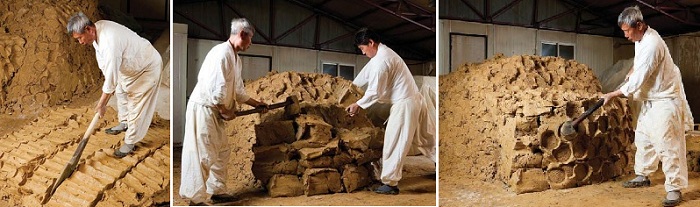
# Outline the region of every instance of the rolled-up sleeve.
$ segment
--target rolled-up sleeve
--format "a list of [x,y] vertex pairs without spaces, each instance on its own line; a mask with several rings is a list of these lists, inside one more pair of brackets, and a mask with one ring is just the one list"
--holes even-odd
[[367,74],[366,74],[369,69],[369,68],[372,63],[370,61],[358,74],[355,78],[352,83],[357,86],[361,88],[367,85],[368,82],[367,78]]
[[633,71],[629,78],[629,81],[620,87],[620,91],[626,96],[628,96],[641,88],[645,81],[649,78],[651,74],[654,70],[658,70],[659,60],[662,54],[662,50],[659,49],[659,44],[655,42],[645,46],[640,50],[639,54],[635,54],[634,62],[633,67]]
[[388,63],[383,61],[382,63],[374,64],[370,67],[379,67],[377,68],[366,68],[371,70],[366,72],[366,76],[367,89],[364,95],[361,99],[356,102],[361,108],[365,109],[369,107],[378,101],[381,94],[385,93],[387,87],[388,79]]

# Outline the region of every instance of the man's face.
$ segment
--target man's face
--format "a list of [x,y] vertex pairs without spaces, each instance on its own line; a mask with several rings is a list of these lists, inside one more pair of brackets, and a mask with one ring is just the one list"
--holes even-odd
[[245,32],[241,31],[238,35],[239,38],[235,38],[237,39],[236,41],[238,42],[233,43],[239,48],[236,48],[240,51],[244,51],[248,49],[252,44],[252,40],[253,34],[249,34]]
[[365,55],[370,58],[372,58],[377,55],[376,54],[378,49],[378,44],[374,42],[374,41],[370,39],[368,44],[366,45],[358,45],[358,47],[362,52]]
[[642,23],[638,23],[636,27],[630,27],[632,26],[626,24],[622,24],[620,27],[624,34],[627,39],[634,42],[640,41],[642,38],[644,33],[643,28],[644,28]]
[[95,29],[89,26],[87,27],[86,27],[83,33],[81,33],[73,32],[72,37],[76,39],[80,44],[85,45],[89,45],[93,43],[96,39],[96,34]]

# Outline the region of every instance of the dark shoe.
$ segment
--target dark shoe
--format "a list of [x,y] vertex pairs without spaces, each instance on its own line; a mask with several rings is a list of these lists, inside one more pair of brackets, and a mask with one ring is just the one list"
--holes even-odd
[[[682,195],[680,191],[672,191],[667,193],[670,194],[662,201],[662,205],[666,207],[675,206],[679,205],[681,203],[682,199]],[[674,198],[670,199],[669,200],[669,196],[671,196]]]
[[208,206],[206,203],[202,202],[194,203],[196,202],[190,201],[188,205],[191,206]]
[[133,144],[123,144],[120,148],[115,150],[113,155],[118,158],[122,158],[127,156],[130,153],[134,151],[135,147],[135,145]]
[[399,194],[399,188],[396,186],[385,185],[387,184],[383,185],[374,190],[375,193],[382,194],[388,194],[395,195]]
[[624,182],[623,185],[623,187],[628,188],[632,188],[649,187],[650,185],[650,180],[644,176],[638,176],[632,180]]
[[120,123],[119,125],[109,128],[105,130],[105,133],[112,135],[116,135],[122,132],[124,132],[129,128],[124,125],[126,124]]
[[237,201],[238,199],[238,197],[234,195],[223,194],[220,194],[216,195],[212,195],[211,198],[212,203],[217,204],[217,203],[221,203]]

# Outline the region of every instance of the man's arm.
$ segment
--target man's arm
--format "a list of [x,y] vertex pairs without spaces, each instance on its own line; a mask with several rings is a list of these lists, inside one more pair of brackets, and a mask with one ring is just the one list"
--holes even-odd
[[367,68],[373,71],[369,71],[367,83],[367,89],[361,99],[347,107],[346,110],[351,117],[358,113],[360,108],[366,109],[375,103],[379,100],[379,95],[384,93],[385,90],[387,90],[388,76],[388,63],[382,62],[376,66],[369,66],[372,67],[380,67],[378,68]]
[[113,94],[111,93],[102,93],[102,94],[95,109],[96,112],[99,113],[99,117],[101,118],[103,117],[106,110],[106,106],[109,100]]

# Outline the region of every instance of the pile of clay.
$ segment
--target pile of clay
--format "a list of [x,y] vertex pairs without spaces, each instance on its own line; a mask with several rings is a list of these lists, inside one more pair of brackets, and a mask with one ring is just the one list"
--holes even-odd
[[[103,132],[104,127],[117,125],[115,111],[110,108],[103,119],[98,122],[97,131],[93,134],[84,150],[76,170],[57,189],[45,205],[50,206],[148,206],[169,202],[170,167],[169,126],[168,121],[157,121],[152,125],[143,141],[138,144],[135,152],[121,159],[112,156],[113,150],[122,144],[125,135],[110,135]],[[53,184],[63,171],[66,165],[73,155],[95,112],[89,106],[76,108],[61,108],[45,112],[29,124],[0,138],[0,175],[0,206],[42,206],[42,202]]]
[[0,1],[0,69],[0,84],[4,87],[0,88],[0,113],[15,113],[30,112],[39,108],[69,102],[74,98],[97,90],[103,81],[96,62],[94,49],[90,46],[81,45],[70,35],[66,33],[66,24],[69,17],[79,11],[83,12],[94,21],[98,19],[97,10],[97,2],[90,0],[59,0],[55,1],[21,0],[19,1]]
[[[359,89],[348,80],[323,74],[289,72],[277,73],[273,72],[260,79],[246,83],[246,90],[251,97],[269,103],[283,102],[288,96],[296,96],[300,102],[299,114],[291,114],[285,109],[277,109],[264,114],[257,114],[244,117],[239,117],[228,123],[229,141],[233,149],[230,161],[232,168],[241,170],[229,170],[229,179],[226,184],[236,190],[243,190],[263,187],[273,197],[288,196],[312,195],[355,191],[373,183],[373,169],[370,163],[380,158],[383,138],[383,130],[373,125],[364,112],[352,117],[348,116],[344,109],[348,105],[360,99]],[[247,106],[239,109],[251,109]]]
[[577,134],[562,137],[558,128],[566,121],[574,119],[597,102],[601,94],[601,87],[592,70],[583,64],[555,57],[524,56],[507,57],[497,56],[482,63],[463,65],[460,69],[440,78],[440,107],[439,111],[441,179],[449,179],[454,176],[470,176],[486,181],[498,181],[506,184],[516,193],[536,192],[548,189],[561,189],[602,182],[631,172],[633,160],[633,131],[630,126],[629,107],[624,99],[616,99],[596,111],[578,125]]

